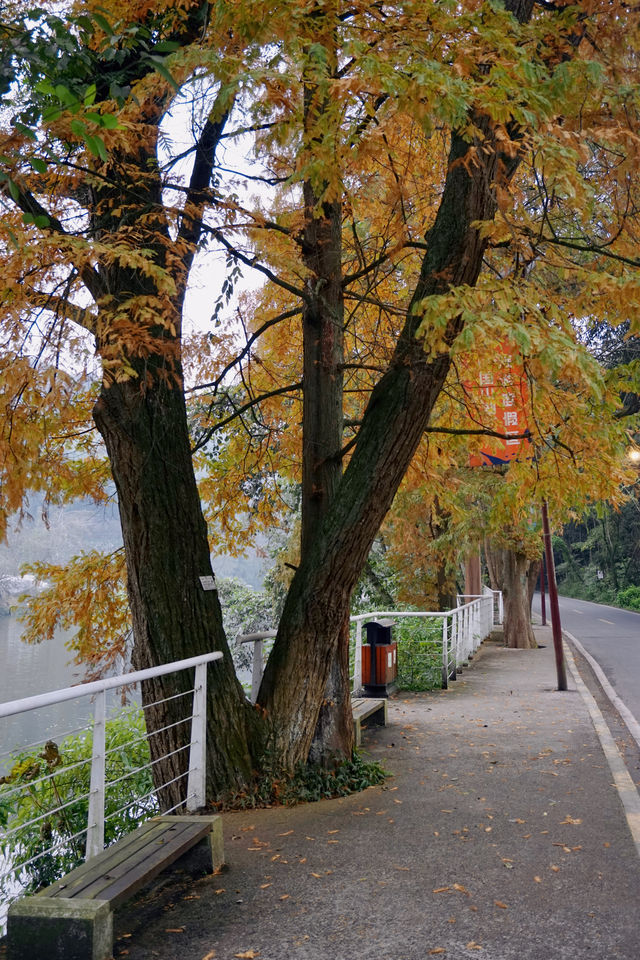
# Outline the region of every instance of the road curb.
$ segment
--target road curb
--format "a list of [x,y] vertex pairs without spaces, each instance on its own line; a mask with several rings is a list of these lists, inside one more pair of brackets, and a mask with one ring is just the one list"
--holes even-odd
[[[596,702],[579,673],[571,649],[565,644],[566,660],[577,688],[587,708],[612,775],[619,796],[638,856],[640,856],[640,798],[636,786],[629,773],[603,716]],[[581,645],[569,634],[565,632],[567,637],[580,649]]]
[[640,747],[640,724],[617,694],[598,663],[588,652],[577,638],[564,629],[562,634],[570,641],[589,664],[600,684],[603,691],[613,706],[620,715],[639,747]]

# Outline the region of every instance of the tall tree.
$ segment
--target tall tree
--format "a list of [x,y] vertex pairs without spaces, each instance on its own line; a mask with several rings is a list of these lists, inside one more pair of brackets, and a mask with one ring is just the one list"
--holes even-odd
[[[622,23],[636,17],[621,7],[613,24],[608,11],[542,6],[526,0],[451,9],[438,3],[280,3],[265,11],[264,3],[136,5],[122,13],[83,2],[65,13],[26,10],[18,0],[1,28],[11,54],[2,72],[8,116],[2,135],[3,262],[6,393],[14,424],[1,437],[5,469],[46,451],[51,435],[26,426],[35,400],[59,419],[62,393],[71,389],[76,360],[65,353],[73,329],[93,337],[101,380],[94,411],[118,492],[137,667],[218,648],[225,660],[210,671],[209,797],[245,787],[267,747],[287,769],[308,757],[320,721],[317,757],[350,752],[352,731],[347,721],[346,632],[350,596],[378,530],[436,409],[457,352],[471,348],[490,317],[524,347],[531,327],[548,331],[537,360],[561,370],[558,347],[568,343],[568,314],[589,315],[595,281],[633,301],[633,285],[618,282],[634,267],[629,251],[631,217],[621,210],[612,241],[575,236],[573,224],[592,219],[596,193],[582,126],[590,108],[596,157],[607,152],[597,139],[603,114],[617,117],[609,135],[632,156],[628,103],[611,92]],[[255,337],[301,314],[304,392],[302,549],[259,695],[259,712],[248,705],[233,672],[215,591],[203,591],[199,578],[211,573],[207,533],[193,467],[185,394],[183,313],[197,249],[209,243],[225,251],[231,267],[252,266],[270,281],[276,312],[257,325],[241,357],[259,367]],[[342,328],[358,327],[363,305],[379,307],[389,334],[353,440],[342,446]],[[262,163],[250,176],[277,185],[287,199],[272,216],[246,207],[224,184],[217,154],[238,125],[254,131]],[[571,302],[541,304],[539,290],[521,267],[558,249],[575,250],[580,283]],[[192,107],[195,136],[188,152],[173,143],[164,118],[187,99]],[[478,283],[491,250],[504,250],[519,269]],[[7,508],[18,506],[35,472],[15,469],[3,494]],[[225,356],[215,375],[210,411],[215,411],[234,359]],[[68,462],[76,439],[66,421],[55,462]],[[258,400],[237,407],[231,389],[223,401],[240,420]],[[433,177],[429,185],[400,162],[405,155]],[[206,423],[195,446],[217,442]],[[288,395],[295,384],[277,384],[266,393]],[[166,774],[182,776],[182,761],[172,761]],[[71,494],[44,477],[57,497]],[[586,167],[574,185],[576,156]],[[590,31],[599,28],[599,48],[590,45]],[[392,309],[381,302],[382,292],[393,293]],[[188,156],[191,168],[183,179],[178,172]],[[88,352],[88,340],[78,337],[76,348]],[[343,250],[349,219],[352,245]],[[553,426],[560,442],[564,423]]]

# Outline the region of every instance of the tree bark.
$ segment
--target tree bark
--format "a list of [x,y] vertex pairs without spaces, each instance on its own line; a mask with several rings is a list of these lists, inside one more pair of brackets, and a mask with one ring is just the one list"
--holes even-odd
[[[117,492],[127,565],[129,599],[133,620],[134,642],[132,660],[135,670],[218,650],[224,652],[223,660],[211,665],[208,672],[208,717],[207,766],[209,799],[217,799],[250,783],[252,768],[249,746],[251,713],[236,675],[224,635],[217,591],[203,591],[199,577],[212,575],[207,536],[191,460],[185,403],[180,383],[158,375],[143,382],[137,377],[121,383],[105,381],[93,415],[107,447]],[[165,810],[184,800],[190,724],[183,724],[149,737],[156,785],[174,781],[160,792]],[[182,673],[143,683],[143,702],[145,706],[192,689],[192,677]],[[191,710],[191,695],[145,710],[148,730],[153,731],[178,722]],[[166,367],[166,354],[155,358],[144,358],[147,371],[156,363]],[[166,760],[160,759],[173,751],[181,751]]]
[[[340,201],[324,199],[332,185],[312,172],[303,183],[304,214],[303,261],[308,271],[303,308],[303,435],[301,533],[301,555],[303,559],[311,551],[323,519],[336,493],[342,472],[343,410],[344,310],[342,278],[342,207]],[[318,4],[310,16],[314,29],[313,44],[306,49],[307,62],[303,77],[304,97],[303,101],[305,148],[309,158],[316,157],[325,140],[329,154],[334,150],[336,133],[328,82],[336,71],[335,28],[335,11],[332,4]],[[353,728],[350,705],[348,650],[349,626],[347,616],[339,631],[336,655],[332,657],[309,757],[310,761],[329,764],[336,758],[350,755],[353,745]]]
[[435,222],[427,237],[427,249],[418,283],[390,367],[373,390],[364,415],[352,457],[329,508],[294,577],[283,612],[276,641],[263,678],[258,700],[267,713],[276,751],[286,766],[292,766],[308,755],[332,661],[336,658],[343,625],[348,615],[350,597],[379,528],[418,446],[450,367],[449,349],[464,325],[460,317],[448,318],[441,346],[430,348],[428,334],[418,340],[422,300],[462,284],[474,285],[481,270],[486,241],[477,228],[477,222],[491,219],[496,212],[495,185],[511,178],[518,164],[513,158],[501,157],[492,139],[491,125],[487,117],[475,116],[474,123],[485,132],[485,150],[477,151],[456,131],[452,135],[446,184]]
[[505,645],[511,648],[535,648],[537,645],[531,624],[528,585],[528,577],[529,561],[526,555],[513,548],[496,547],[486,543],[485,551],[493,589],[502,590],[504,605],[504,622],[503,629]]

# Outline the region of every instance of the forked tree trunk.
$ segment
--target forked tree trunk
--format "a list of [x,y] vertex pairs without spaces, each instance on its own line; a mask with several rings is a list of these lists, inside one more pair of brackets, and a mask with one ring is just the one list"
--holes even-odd
[[[156,380],[104,384],[93,414],[106,445],[116,486],[127,563],[128,591],[134,629],[133,667],[141,669],[221,649],[225,657],[208,668],[208,797],[213,800],[250,782],[252,769],[249,745],[251,712],[235,672],[224,635],[217,591],[203,591],[199,577],[212,575],[206,526],[201,510],[190,453],[184,397],[178,385],[171,385],[159,374]],[[150,741],[156,785],[175,781],[161,791],[161,803],[166,810],[185,798],[190,724],[182,724],[151,736]],[[145,706],[192,689],[193,671],[143,683],[143,702]],[[190,693],[145,711],[148,728],[157,729],[180,721],[191,709]],[[153,368],[153,358],[146,358],[147,370]],[[171,753],[169,760],[158,759]]]
[[[480,152],[455,132],[452,136],[447,179],[437,218],[427,237],[427,250],[419,279],[390,368],[374,388],[364,415],[353,455],[313,543],[302,559],[288,594],[274,647],[265,671],[258,701],[267,713],[277,755],[290,767],[308,756],[332,662],[337,656],[352,592],[380,526],[416,450],[447,375],[450,364],[449,348],[462,329],[461,317],[449,318],[441,338],[443,345],[437,352],[425,353],[422,339],[417,338],[422,301],[460,284],[474,285],[480,272],[486,242],[476,224],[493,218],[496,209],[495,184],[510,180],[518,161],[499,155],[497,148]],[[492,144],[492,125],[486,117],[476,116],[473,123],[486,134],[486,145]]]

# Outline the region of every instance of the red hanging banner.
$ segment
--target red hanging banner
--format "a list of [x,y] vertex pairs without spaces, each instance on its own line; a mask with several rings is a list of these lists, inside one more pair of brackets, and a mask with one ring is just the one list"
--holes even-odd
[[522,364],[514,358],[514,349],[509,343],[503,343],[498,354],[484,361],[474,361],[473,365],[478,372],[463,380],[464,387],[470,399],[475,418],[487,428],[504,435],[506,439],[488,438],[480,453],[472,455],[469,462],[471,466],[494,465],[504,465],[514,460],[529,456],[530,441],[522,436],[527,430],[526,408],[529,395],[526,375]]

